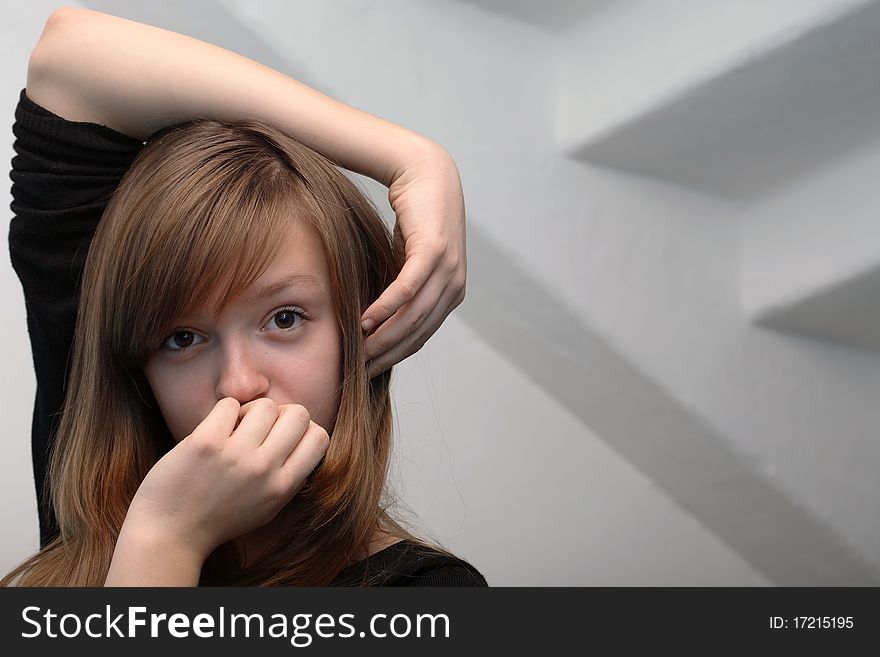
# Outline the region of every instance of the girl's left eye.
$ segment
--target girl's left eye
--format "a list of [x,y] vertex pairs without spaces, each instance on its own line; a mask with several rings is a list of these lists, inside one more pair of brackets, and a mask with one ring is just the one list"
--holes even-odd
[[[299,326],[305,320],[309,318],[303,310],[295,308],[282,308],[273,314],[269,321],[270,323],[274,321],[277,327],[282,330],[290,330]],[[300,320],[297,322],[297,317]]]
[[160,348],[165,349],[171,352],[180,352],[188,349],[195,344],[200,344],[197,339],[204,341],[205,340],[191,331],[183,330],[177,330],[167,337]]
[[[279,331],[291,331],[298,328],[304,320],[309,320],[310,316],[302,309],[290,307],[280,309],[274,312],[267,324],[274,322]],[[178,329],[166,337],[160,348],[173,353],[186,352],[190,347],[199,344],[205,340],[191,331],[183,329]]]

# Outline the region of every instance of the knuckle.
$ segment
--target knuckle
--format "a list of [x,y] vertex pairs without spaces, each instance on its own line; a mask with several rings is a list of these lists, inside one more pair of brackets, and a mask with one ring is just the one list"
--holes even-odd
[[[452,251],[450,247],[450,240],[443,236],[436,241],[432,250],[432,255],[437,259],[450,260],[450,256]],[[454,258],[452,258],[453,262]]]
[[200,460],[204,460],[216,457],[222,453],[222,443],[214,439],[210,436],[202,436],[194,437],[192,444],[196,457]]
[[451,248],[447,244],[441,255],[441,262],[444,267],[449,270],[454,270],[458,269],[460,260],[457,251]]
[[304,478],[298,469],[291,476],[290,472],[281,474],[272,481],[269,488],[270,492],[275,502],[280,506],[282,506],[292,499],[302,487],[304,482]]
[[241,407],[245,410],[245,414],[252,412],[261,413],[268,415],[273,415],[277,416],[278,412],[278,406],[271,398],[263,397],[251,401]]
[[388,350],[392,344],[388,338],[379,339],[377,338],[373,345],[373,350],[372,348],[371,353],[376,354],[381,354]]
[[273,400],[267,397],[263,397],[255,400],[255,407],[268,412],[277,412],[278,406]]
[[289,412],[293,413],[301,422],[305,423],[309,423],[311,419],[310,414],[306,407],[300,404],[292,404]]
[[247,461],[241,466],[243,468],[245,476],[249,481],[262,480],[270,471],[270,464],[268,460],[264,459],[255,458]]
[[283,504],[289,496],[290,487],[280,478],[268,485],[267,494],[271,502],[278,504]]
[[401,289],[404,296],[407,300],[412,299],[416,294],[418,292],[419,286],[416,281],[411,280],[407,280],[402,283]]
[[387,317],[394,313],[395,309],[390,301],[382,301],[378,306],[379,311],[382,316]]
[[225,406],[233,407],[237,409],[241,407],[241,405],[238,400],[233,397],[224,397],[215,404],[215,408],[222,405]]
[[410,322],[408,330],[408,335],[414,332],[421,326],[428,314],[428,310],[420,310],[417,314],[411,322]]
[[315,439],[322,453],[326,453],[330,445],[330,440],[329,433],[321,426],[316,424],[315,437]]

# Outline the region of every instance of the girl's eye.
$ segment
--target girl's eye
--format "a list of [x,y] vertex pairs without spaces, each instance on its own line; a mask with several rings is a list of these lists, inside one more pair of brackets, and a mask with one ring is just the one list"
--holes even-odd
[[164,348],[170,351],[180,351],[197,344],[196,339],[202,339],[191,331],[185,330],[178,330],[171,334],[165,341],[162,346]]
[[275,313],[270,320],[270,324],[273,320],[276,326],[282,330],[289,330],[298,327],[307,317],[304,311],[293,308],[283,308]]
[[[175,331],[168,336],[160,347],[165,350],[172,352],[181,352],[193,346],[204,342],[204,338],[189,330],[182,329]],[[274,313],[268,322],[274,322],[277,328],[282,331],[290,331],[299,327],[303,321],[310,318],[305,311],[295,308],[282,308]]]

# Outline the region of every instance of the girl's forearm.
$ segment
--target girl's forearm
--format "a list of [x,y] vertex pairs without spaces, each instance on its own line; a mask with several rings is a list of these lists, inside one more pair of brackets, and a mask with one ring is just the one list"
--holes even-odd
[[134,587],[157,586],[193,587],[198,586],[205,558],[199,552],[182,542],[144,528],[128,524],[128,520],[124,523],[119,535],[110,567],[104,583],[104,587]]
[[282,129],[344,167],[370,177],[388,186],[409,162],[441,147],[426,137],[332,99],[279,72],[230,51],[181,34],[86,9],[64,7],[51,14],[28,65],[27,94],[32,100],[69,120],[97,122],[142,141],[161,127],[199,117],[234,120],[248,118],[258,119]]

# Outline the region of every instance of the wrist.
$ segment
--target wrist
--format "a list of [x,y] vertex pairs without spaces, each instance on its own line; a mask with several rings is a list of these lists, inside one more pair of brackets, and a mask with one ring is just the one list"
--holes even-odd
[[190,558],[205,560],[217,546],[192,527],[175,524],[166,514],[158,515],[151,513],[152,509],[147,505],[137,505],[134,501],[130,506],[120,534],[124,533],[133,540],[148,546],[154,546],[158,548],[166,548],[182,554]]
[[457,167],[454,160],[445,148],[435,141],[417,133],[413,133],[404,148],[400,149],[398,159],[395,166],[389,175],[389,179],[385,185],[389,187],[399,179],[413,174],[423,169],[437,170],[446,168],[457,171]]
[[111,563],[104,586],[197,586],[200,576],[202,567],[207,556],[202,548],[165,531],[145,523],[130,522],[127,518],[117,540]]

